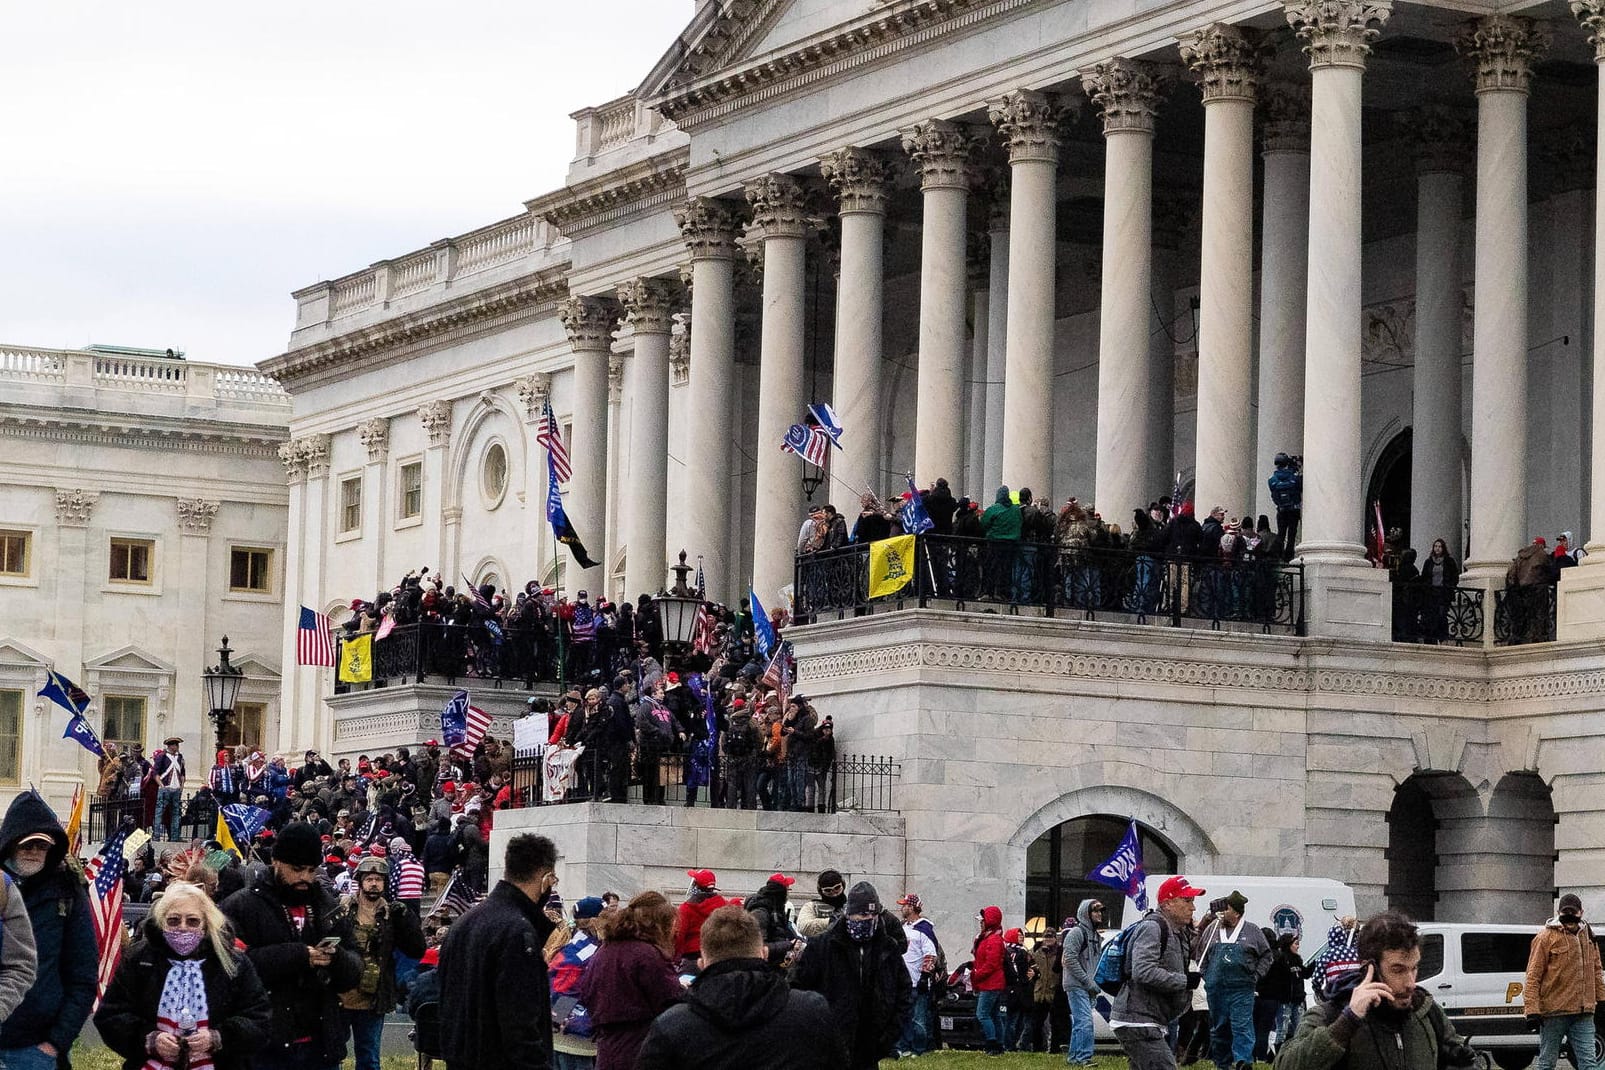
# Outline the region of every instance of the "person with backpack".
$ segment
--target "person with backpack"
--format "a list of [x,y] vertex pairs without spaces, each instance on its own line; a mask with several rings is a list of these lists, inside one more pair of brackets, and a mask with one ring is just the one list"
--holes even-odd
[[1074,925],[1065,930],[1062,941],[1062,983],[1070,1005],[1071,1028],[1066,1063],[1073,1066],[1090,1066],[1094,1053],[1094,1035],[1093,1002],[1101,992],[1094,980],[1094,974],[1104,943],[1100,930],[1105,924],[1105,907],[1098,898],[1086,898],[1079,905]]
[[1005,949],[1001,926],[1002,912],[998,906],[986,906],[976,917],[980,930],[972,946],[971,984],[976,996],[975,1014],[981,1028],[987,1054],[1002,1054],[1005,1048],[1005,1023],[1002,1004],[1006,983],[1004,968]]
[[[1194,900],[1204,892],[1190,885],[1186,877],[1178,875],[1166,879],[1157,890],[1158,910],[1151,910],[1117,936],[1120,941],[1120,980],[1109,1021],[1132,1070],[1175,1070],[1176,1059],[1167,1034],[1170,1026],[1189,1006],[1189,993],[1199,982],[1199,975],[1187,971],[1189,934],[1194,912]],[[1115,958],[1112,949],[1105,961]]]
[[1034,990],[1037,973],[1029,951],[1024,946],[1020,928],[1010,928],[1004,932],[1005,1020],[1004,1045],[1006,1051],[1028,1050],[1021,1047],[1034,999]]

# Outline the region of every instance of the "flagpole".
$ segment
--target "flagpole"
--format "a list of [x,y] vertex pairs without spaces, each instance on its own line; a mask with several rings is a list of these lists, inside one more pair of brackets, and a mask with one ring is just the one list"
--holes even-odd
[[566,660],[563,641],[562,620],[556,609],[562,598],[559,544],[554,531],[553,542],[554,588],[556,595],[556,602],[554,602],[554,617],[557,642],[557,651],[559,675],[559,706],[566,692]]

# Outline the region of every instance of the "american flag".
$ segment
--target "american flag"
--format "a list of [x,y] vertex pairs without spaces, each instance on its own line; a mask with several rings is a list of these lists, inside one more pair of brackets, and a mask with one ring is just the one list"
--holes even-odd
[[85,868],[85,876],[89,882],[90,910],[99,953],[98,982],[96,1007],[106,991],[118,963],[122,949],[123,881],[126,863],[123,851],[133,827],[123,827],[103,845],[101,852],[88,862]]
[[335,660],[330,617],[301,605],[297,632],[296,653],[296,665],[334,667]]
[[544,405],[542,418],[536,438],[538,443],[545,447],[549,453],[552,467],[556,474],[559,482],[568,482],[571,476],[571,464],[567,449],[562,440],[561,431],[549,402]]
[[716,621],[706,602],[699,604],[695,617],[693,637],[693,651],[697,653],[710,654],[714,652],[716,641]]
[[789,642],[782,642],[777,647],[774,654],[761,678],[763,683],[780,694],[783,708],[791,686],[790,646]]
[[454,869],[446,886],[430,912],[431,917],[448,912],[460,915],[468,910],[483,898],[481,894],[471,888],[463,878],[462,868]]
[[820,467],[825,466],[831,444],[830,434],[821,427],[801,424],[793,424],[786,433],[780,446],[783,451],[798,454],[806,461]]
[[483,738],[492,721],[491,715],[479,708],[469,705],[466,710],[466,736],[462,744],[451,747],[451,754],[465,758],[471,758],[477,745]]

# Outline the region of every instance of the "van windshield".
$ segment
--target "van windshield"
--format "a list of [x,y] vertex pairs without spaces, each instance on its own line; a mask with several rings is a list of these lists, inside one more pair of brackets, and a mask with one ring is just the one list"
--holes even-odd
[[1461,934],[1461,956],[1463,972],[1467,974],[1521,974],[1525,972],[1533,939],[1532,935],[1524,933],[1468,932]]

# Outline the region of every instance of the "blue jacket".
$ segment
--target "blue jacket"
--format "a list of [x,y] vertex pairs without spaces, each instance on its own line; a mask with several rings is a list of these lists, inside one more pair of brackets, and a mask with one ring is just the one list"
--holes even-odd
[[89,1015],[97,992],[98,953],[85,885],[76,874],[62,866],[68,844],[64,830],[51,809],[37,793],[29,791],[16,796],[0,825],[0,859],[9,857],[17,841],[33,833],[46,833],[54,841],[41,872],[17,883],[11,894],[22,893],[37,943],[38,965],[36,980],[15,1012],[0,1025],[0,1048],[22,1048],[48,1042],[62,1052],[69,1051]]
[[1302,473],[1290,465],[1275,468],[1267,482],[1272,499],[1278,509],[1297,509],[1301,506],[1302,490]]

